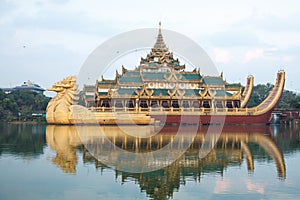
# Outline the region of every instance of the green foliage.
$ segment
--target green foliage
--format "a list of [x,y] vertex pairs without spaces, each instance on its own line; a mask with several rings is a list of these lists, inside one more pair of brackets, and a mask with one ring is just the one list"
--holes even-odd
[[252,93],[249,101],[247,107],[252,107],[256,106],[262,102],[269,94],[271,91],[273,87],[273,85],[269,83],[265,84],[260,84],[256,86],[253,87]]
[[[265,84],[260,84],[258,85],[253,87],[252,94],[248,103],[247,107],[252,107],[256,106],[262,102],[269,94],[271,91],[273,87],[273,85],[269,83]],[[277,104],[277,108],[281,108],[290,109],[300,108],[300,95],[293,92],[292,91],[284,90],[280,101],[278,105]]]
[[300,108],[300,95],[295,93],[294,92],[285,90],[277,107],[280,108]]
[[[0,88],[0,120],[4,120],[9,121],[16,119],[19,119],[26,120],[31,118],[32,113],[41,113],[45,112],[46,108],[47,105],[50,99],[42,94],[37,93],[32,91],[26,91],[18,90],[20,91],[15,91],[9,94],[5,94]],[[20,112],[20,117],[19,115]]]

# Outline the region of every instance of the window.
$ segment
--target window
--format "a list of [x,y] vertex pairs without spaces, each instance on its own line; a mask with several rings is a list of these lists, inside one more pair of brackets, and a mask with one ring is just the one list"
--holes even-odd
[[151,103],[151,107],[153,108],[157,108],[158,106],[158,104],[156,100],[152,100]]
[[148,108],[148,105],[146,100],[141,100],[140,103],[140,107],[143,108]]
[[210,104],[209,101],[204,101],[203,103],[203,107],[206,108],[210,108]]
[[170,107],[169,102],[170,101],[165,100],[163,101],[162,102],[162,107],[165,108],[169,108]]
[[127,100],[126,103],[126,107],[129,108],[134,108],[133,100]]
[[193,104],[194,109],[195,108],[199,108],[200,106],[199,101],[194,101]]
[[237,108],[239,107],[239,101],[234,101],[234,107]]
[[173,102],[172,100],[172,107],[175,108],[179,108],[178,100],[174,100]]
[[232,101],[228,101],[226,104],[226,107],[229,108],[233,108]]
[[184,108],[189,108],[189,104],[188,101],[183,101],[182,106]]
[[222,101],[217,101],[216,104],[216,108],[223,108],[223,106]]
[[108,100],[103,100],[101,106],[102,107],[110,107]]
[[115,104],[115,107],[118,108],[123,108],[123,105],[121,100],[117,100]]

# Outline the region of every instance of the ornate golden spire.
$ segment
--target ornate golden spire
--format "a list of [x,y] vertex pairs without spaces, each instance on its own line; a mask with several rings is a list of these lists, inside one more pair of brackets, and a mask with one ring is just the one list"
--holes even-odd
[[156,42],[154,45],[153,50],[156,51],[163,51],[167,52],[168,50],[168,49],[165,43],[164,42],[161,30],[161,22],[159,22],[159,30]]

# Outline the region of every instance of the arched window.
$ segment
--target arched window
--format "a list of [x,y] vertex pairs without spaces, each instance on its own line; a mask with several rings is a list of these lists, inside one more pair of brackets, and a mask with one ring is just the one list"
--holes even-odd
[[101,106],[102,107],[110,107],[108,100],[103,100]]
[[187,102],[186,100],[182,102],[182,107],[185,108],[189,108],[189,105],[188,100]]
[[117,100],[115,104],[115,107],[118,108],[123,108],[123,105],[121,100]]
[[195,108],[199,108],[200,106],[199,101],[193,101],[193,107]]
[[216,104],[216,108],[223,108],[223,106],[222,101],[217,101]]
[[153,108],[157,108],[158,106],[158,104],[156,100],[152,100],[151,103],[151,107]]
[[178,100],[173,100],[172,103],[172,107],[175,108],[179,108]]
[[210,104],[209,101],[205,100],[207,101],[203,101],[203,107],[206,108],[210,108]]
[[126,103],[126,107],[129,108],[134,108],[133,100],[127,100]]
[[227,101],[226,103],[226,107],[229,108],[233,108],[232,101]]
[[162,103],[162,107],[165,108],[169,108],[170,106],[169,101],[165,100],[163,100]]
[[143,108],[148,108],[148,104],[146,100],[141,100],[140,103],[140,107]]

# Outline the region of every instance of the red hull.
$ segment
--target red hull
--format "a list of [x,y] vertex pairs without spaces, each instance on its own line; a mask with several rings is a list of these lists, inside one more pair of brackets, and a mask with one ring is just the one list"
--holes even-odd
[[153,113],[154,114],[149,115],[157,120],[158,120],[162,123],[169,124],[182,124],[180,123],[187,124],[266,124],[270,123],[270,122],[272,118],[271,111],[270,111],[266,113],[261,115],[251,115],[253,116],[245,115],[166,115],[157,115]]

